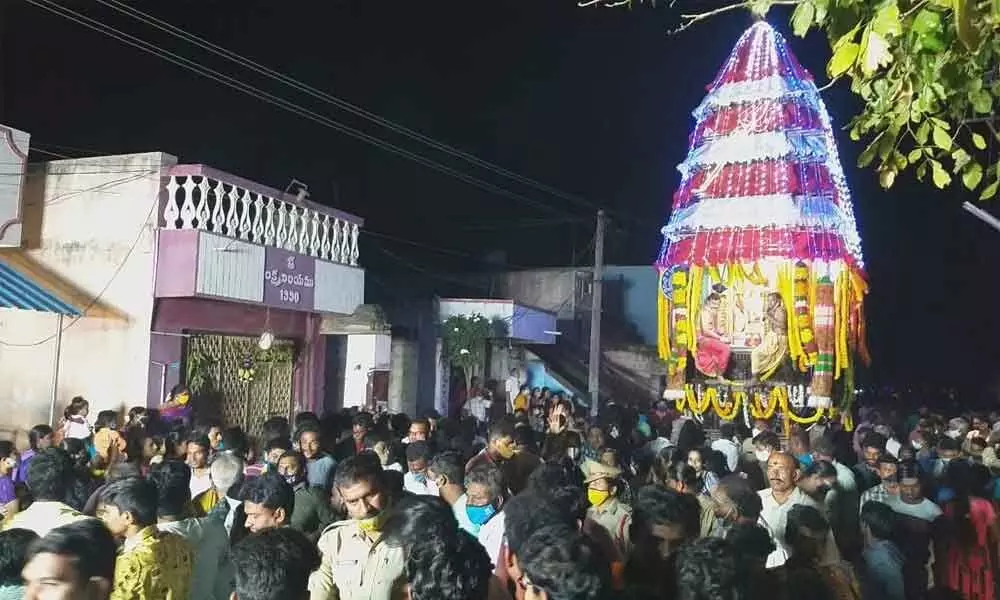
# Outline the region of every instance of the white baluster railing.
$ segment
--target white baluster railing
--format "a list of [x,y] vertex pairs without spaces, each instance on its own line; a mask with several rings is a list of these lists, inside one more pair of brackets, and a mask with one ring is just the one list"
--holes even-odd
[[327,212],[313,204],[304,205],[290,200],[277,198],[207,174],[188,174],[170,174],[164,187],[166,198],[161,214],[165,229],[198,229],[267,246],[276,247],[327,260],[357,267],[359,258],[358,243],[361,222],[335,210]]

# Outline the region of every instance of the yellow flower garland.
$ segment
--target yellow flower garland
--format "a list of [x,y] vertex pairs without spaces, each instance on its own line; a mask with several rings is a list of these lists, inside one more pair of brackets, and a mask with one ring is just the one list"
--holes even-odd
[[753,400],[750,404],[750,412],[754,419],[770,420],[776,412],[779,404],[772,390],[768,404],[764,407],[764,395],[760,392],[753,394]]
[[729,411],[727,413],[719,400],[719,396],[717,393],[712,399],[712,406],[718,416],[722,419],[728,421],[733,420],[737,415],[745,396],[744,392],[734,392],[731,396],[732,399]]

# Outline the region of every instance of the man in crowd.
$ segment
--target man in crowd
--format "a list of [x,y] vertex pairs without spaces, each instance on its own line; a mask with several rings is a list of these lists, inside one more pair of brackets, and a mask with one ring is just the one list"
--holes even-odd
[[411,441],[406,447],[406,457],[408,470],[403,477],[403,483],[405,491],[418,495],[437,495],[437,489],[432,487],[432,483],[428,481],[427,470],[428,462],[431,456],[429,444],[425,441]]
[[156,530],[158,497],[156,487],[151,481],[140,479],[127,479],[110,484],[102,494],[98,507],[98,514],[113,536],[122,541],[121,551],[116,561],[111,600],[152,600],[189,598],[193,571],[193,550],[180,536]]
[[470,522],[478,529],[476,537],[487,552],[493,565],[497,566],[505,532],[505,516],[502,509],[507,497],[507,492],[501,470],[496,465],[482,464],[469,471],[465,476],[466,503],[466,513]]
[[380,528],[385,511],[389,506],[390,499],[385,487],[382,470],[377,458],[369,453],[345,459],[337,468],[333,483],[349,519],[329,525],[320,538],[318,546],[322,557],[321,565],[310,577],[309,587],[311,600],[392,600],[399,597],[405,585],[403,550],[382,543]]
[[33,495],[35,500],[28,508],[3,521],[3,529],[21,528],[32,531],[42,538],[54,528],[87,518],[69,506],[65,504],[73,474],[72,464],[69,455],[59,448],[47,448],[36,453],[27,469],[27,484]]
[[307,461],[306,467],[307,479],[310,486],[326,488],[330,474],[336,463],[334,459],[323,451],[322,436],[317,424],[307,423],[299,429],[297,437],[300,451]]
[[280,476],[276,474],[267,474],[260,477],[247,480],[242,487],[241,494],[245,515],[245,526],[252,533],[257,533],[269,529],[287,526],[291,524],[295,506],[295,493],[292,487]]
[[108,529],[99,520],[86,518],[68,524],[53,528],[30,548],[22,575],[25,586],[24,600],[109,600],[115,576],[117,547],[115,541]]
[[628,531],[632,511],[630,506],[618,499],[618,482],[622,470],[588,459],[582,466],[584,477],[584,483],[587,487],[587,495],[590,506],[587,512],[587,516],[606,530],[620,550],[624,554],[630,546]]
[[[779,567],[786,562],[790,554],[790,549],[784,540],[788,513],[794,506],[803,505],[814,507],[819,506],[796,485],[800,476],[797,459],[790,454],[783,452],[772,452],[767,462],[767,475],[770,487],[759,492],[762,505],[761,520],[770,532],[776,544],[776,550],[768,557],[767,568]],[[825,548],[826,556],[832,560],[839,559],[839,554],[833,543],[833,536],[829,535],[825,540],[830,544]]]
[[159,531],[177,535],[184,539],[193,550],[193,567],[191,581],[191,595],[193,599],[226,597],[231,591],[231,568],[228,557],[229,539],[223,523],[216,519],[188,517],[190,498],[189,480],[190,468],[181,461],[171,460],[152,466],[149,479],[156,487],[158,493],[157,506],[157,527]]
[[319,554],[314,544],[300,532],[287,528],[270,529],[248,536],[234,547],[232,554],[235,576],[235,589],[231,600],[304,600],[309,597],[308,584],[310,575],[320,564]]
[[319,488],[308,485],[306,477],[306,459],[301,453],[292,451],[286,453],[279,458],[277,466],[277,473],[294,490],[294,508],[291,514],[290,526],[302,532],[311,539],[317,539],[322,529],[333,521],[334,517],[327,494]]
[[474,536],[478,533],[479,528],[472,524],[466,511],[467,501],[464,484],[465,474],[461,455],[456,452],[443,452],[433,458],[427,469],[427,476],[429,481],[434,483],[440,497],[452,507],[455,518],[460,528]]

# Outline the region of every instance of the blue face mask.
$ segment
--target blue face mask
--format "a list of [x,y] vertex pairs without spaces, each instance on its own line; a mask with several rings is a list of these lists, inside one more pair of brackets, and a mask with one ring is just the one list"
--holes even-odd
[[471,523],[477,526],[482,526],[492,518],[496,513],[496,509],[491,503],[483,506],[478,506],[466,505],[466,512]]
[[413,473],[414,480],[418,483],[424,485],[427,483],[427,478],[425,473]]

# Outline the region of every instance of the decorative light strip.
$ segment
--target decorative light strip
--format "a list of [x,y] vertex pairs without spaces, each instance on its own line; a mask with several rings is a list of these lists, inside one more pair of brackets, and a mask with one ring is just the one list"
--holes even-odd
[[735,133],[706,141],[701,147],[692,149],[686,160],[677,167],[680,172],[685,174],[696,169],[712,165],[719,165],[785,158],[801,162],[812,162],[825,161],[829,158],[826,138],[823,131],[793,131],[763,132],[759,133]]
[[758,79],[741,81],[725,84],[710,91],[692,113],[696,120],[700,120],[710,112],[726,106],[735,104],[765,100],[775,100],[787,97],[790,100],[797,97],[804,96],[815,90],[815,84],[811,81],[776,75],[771,75]]
[[672,213],[670,221],[660,232],[667,238],[676,239],[680,234],[700,230],[727,228],[780,227],[802,227],[833,232],[846,237],[845,227],[842,212],[831,196],[793,196],[788,193],[763,196],[716,198],[696,203]]

